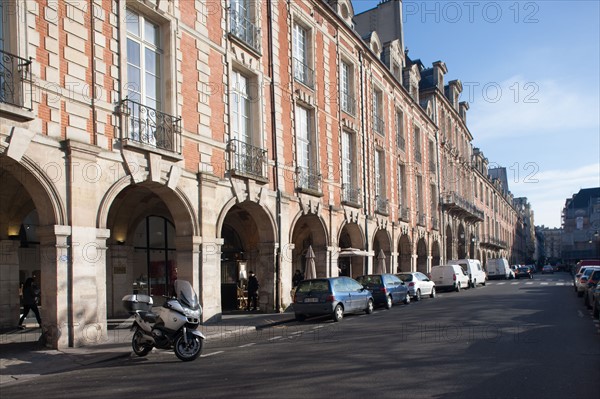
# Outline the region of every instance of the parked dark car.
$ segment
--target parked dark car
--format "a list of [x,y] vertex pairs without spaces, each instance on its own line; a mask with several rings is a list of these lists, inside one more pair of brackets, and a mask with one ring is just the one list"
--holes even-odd
[[388,309],[390,309],[394,303],[410,303],[410,297],[408,289],[401,279],[392,274],[372,274],[357,277],[357,281],[372,292],[375,303],[375,306],[383,305]]
[[587,280],[587,284],[584,285],[584,289],[583,293],[584,299],[584,303],[587,308],[592,309],[593,305],[593,293],[600,279],[600,269],[594,270]]
[[531,270],[529,267],[517,267],[515,271],[515,278],[522,278],[520,277],[528,278],[532,279],[533,277]]
[[544,265],[542,269],[542,274],[550,273],[553,274],[554,272],[554,270],[552,266],[550,265]]
[[349,277],[334,277],[330,278],[314,279],[301,281],[298,285],[295,292],[293,308],[295,313],[296,320],[303,321],[307,316],[326,315],[331,315],[335,322],[340,321],[346,313],[359,312],[365,311],[368,315],[373,312],[374,306],[374,301],[372,293],[355,280]]
[[600,316],[600,284],[597,284],[597,285],[593,292],[592,299],[592,309],[593,317],[599,320]]

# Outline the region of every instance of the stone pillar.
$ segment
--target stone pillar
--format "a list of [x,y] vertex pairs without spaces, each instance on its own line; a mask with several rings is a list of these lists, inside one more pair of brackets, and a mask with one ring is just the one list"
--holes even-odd
[[0,296],[0,327],[13,327],[17,325],[20,313],[19,280],[19,259],[18,252],[20,241],[16,240],[2,240],[0,243],[0,289],[2,293]]
[[258,244],[257,258],[252,260],[249,259],[249,267],[252,268],[252,264],[257,266],[254,271],[259,281],[260,287],[258,295],[259,308],[264,312],[279,312],[278,306],[275,302],[276,287],[275,285],[277,281],[276,270],[276,251],[277,247],[276,243],[271,242],[269,243],[262,243]]
[[40,240],[41,284],[41,290],[44,295],[41,314],[44,338],[46,346],[56,349],[68,347],[73,336],[71,315],[72,305],[69,300],[72,283],[72,272],[69,259],[71,250],[68,242],[71,232],[70,226],[57,225],[38,227],[38,236]]
[[192,285],[200,298],[201,284],[200,285],[201,265],[201,260],[200,256],[201,252],[201,245],[202,241],[201,237],[195,236],[176,237],[176,252],[177,278],[189,281]]
[[295,244],[291,243],[286,243],[288,244],[283,245],[281,251],[281,261],[280,268],[282,277],[281,280],[281,299],[283,307],[285,308],[290,305],[293,301],[293,297],[291,296],[292,284],[292,277],[295,271],[292,260],[293,252],[295,248]]
[[200,302],[203,307],[202,322],[213,321],[217,321],[221,319],[222,312],[221,299],[221,247],[223,244],[223,239],[214,239],[214,241],[210,242],[203,239],[199,245],[200,250],[199,295]]

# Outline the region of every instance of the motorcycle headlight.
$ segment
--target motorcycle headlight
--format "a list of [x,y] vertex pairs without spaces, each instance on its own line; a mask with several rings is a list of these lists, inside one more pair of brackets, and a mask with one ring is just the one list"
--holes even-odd
[[184,315],[189,318],[200,318],[200,311],[199,309],[193,310],[188,308],[184,308]]

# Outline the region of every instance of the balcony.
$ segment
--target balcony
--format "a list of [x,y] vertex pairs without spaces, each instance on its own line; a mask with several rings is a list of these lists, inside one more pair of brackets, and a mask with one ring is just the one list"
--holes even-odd
[[450,192],[442,195],[442,207],[448,212],[471,222],[480,222],[484,220],[484,213],[472,203],[454,192]]
[[483,235],[480,240],[480,246],[485,247],[492,249],[505,249],[508,247],[506,242],[495,237],[490,235]]
[[356,207],[361,207],[361,199],[362,191],[360,188],[356,188],[352,185],[348,184],[342,184],[342,202],[345,204]]
[[415,161],[420,164],[422,161],[422,154],[420,150],[416,150],[415,153]]
[[120,112],[127,120],[123,134],[123,138],[127,143],[130,142],[174,153],[181,154],[181,119],[146,106],[137,102],[125,98],[120,105]]
[[21,109],[29,111],[33,111],[32,92],[32,77],[31,66],[32,62],[31,58],[28,60],[4,51],[0,50],[0,103],[9,105]]
[[405,222],[410,222],[410,212],[409,208],[401,205],[399,207],[399,220]]
[[389,200],[386,198],[382,196],[378,195],[376,195],[375,200],[375,211],[380,214],[385,216],[389,215]]
[[380,135],[385,136],[385,124],[384,120],[380,117],[375,115],[373,119],[373,130]]
[[341,93],[340,96],[341,103],[341,107],[342,111],[347,113],[348,114],[353,116],[355,115],[355,111],[356,103],[355,99],[347,93]]
[[228,147],[231,154],[231,169],[230,171],[232,175],[244,176],[264,181],[268,181],[267,174],[267,151],[263,149],[246,143],[237,139],[231,139]]
[[294,79],[297,81],[310,88],[314,88],[314,71],[307,65],[301,60],[294,58]]
[[253,22],[237,11],[231,9],[230,14],[230,34],[241,41],[253,50],[260,54],[260,31]]
[[308,193],[319,196],[322,196],[321,185],[322,180],[322,176],[319,171],[312,168],[302,167],[298,166],[296,169],[297,188],[299,191]]
[[403,135],[398,133],[396,136],[397,146],[399,148],[404,151],[405,151],[406,145],[406,141]]

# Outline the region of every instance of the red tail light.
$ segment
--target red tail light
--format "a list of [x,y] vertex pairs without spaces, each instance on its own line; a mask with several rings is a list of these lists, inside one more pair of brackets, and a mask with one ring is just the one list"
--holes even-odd
[[453,274],[453,281],[456,281],[457,279],[457,275],[455,274]]
[[380,290],[380,292],[385,294],[387,293],[387,289],[386,287],[382,287]]
[[416,284],[414,282],[410,282],[409,285],[409,287],[412,287]]
[[326,302],[334,302],[334,296],[332,295],[328,295],[326,298]]

